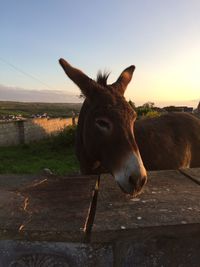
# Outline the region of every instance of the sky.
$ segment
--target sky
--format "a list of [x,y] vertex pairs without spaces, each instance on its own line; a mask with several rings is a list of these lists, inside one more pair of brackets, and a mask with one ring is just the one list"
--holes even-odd
[[95,80],[98,70],[106,70],[111,72],[108,82],[113,83],[124,69],[132,64],[136,66],[133,78],[125,94],[127,100],[131,100],[137,104],[151,101],[159,105],[176,102],[180,104],[192,103],[196,106],[200,98],[200,0],[194,0],[122,0],[89,0],[56,0],[31,1],[25,0],[0,0],[0,100],[4,98],[2,88],[10,89],[12,97],[17,97],[17,91],[29,90],[34,94],[44,90],[54,92],[56,102],[56,93],[61,92],[63,102],[71,102],[79,94],[79,90],[65,75],[58,63],[58,58],[63,57],[74,66],[80,69]]

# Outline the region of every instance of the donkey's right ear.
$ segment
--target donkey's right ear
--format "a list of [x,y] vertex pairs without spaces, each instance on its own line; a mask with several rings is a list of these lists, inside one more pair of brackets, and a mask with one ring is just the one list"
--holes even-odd
[[92,82],[93,83],[95,82],[91,79],[80,70],[73,67],[65,60],[61,58],[60,60],[59,58],[59,62],[62,67],[67,75],[81,90],[83,94],[87,97],[89,97],[91,93],[92,86]]

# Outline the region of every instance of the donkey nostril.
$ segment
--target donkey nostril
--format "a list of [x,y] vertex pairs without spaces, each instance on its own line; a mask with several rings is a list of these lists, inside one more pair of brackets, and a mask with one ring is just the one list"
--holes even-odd
[[138,185],[137,184],[137,179],[133,176],[129,176],[129,183],[133,185],[134,186]]
[[129,183],[135,187],[142,187],[146,184],[147,180],[147,176],[145,176],[140,179],[138,177],[131,175],[133,176],[129,176]]

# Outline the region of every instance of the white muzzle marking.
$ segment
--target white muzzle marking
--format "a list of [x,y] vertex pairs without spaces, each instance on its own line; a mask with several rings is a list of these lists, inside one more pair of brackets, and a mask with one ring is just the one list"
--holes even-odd
[[[118,170],[113,173],[116,181],[124,191],[130,194],[137,191],[137,190],[140,186],[141,183],[142,185],[142,180],[147,176],[145,167],[144,166],[141,157],[139,153],[137,154],[134,152],[127,157],[127,159],[122,166],[122,168]],[[130,177],[135,180],[135,184],[130,182]]]

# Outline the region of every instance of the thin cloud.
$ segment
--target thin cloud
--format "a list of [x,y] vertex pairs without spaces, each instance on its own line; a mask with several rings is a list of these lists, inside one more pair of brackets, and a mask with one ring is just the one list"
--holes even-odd
[[78,96],[71,94],[69,94],[59,90],[28,90],[23,88],[4,86],[6,85],[0,85],[0,100],[3,101],[12,101],[33,102],[42,102],[63,103],[77,103],[81,102],[81,100]]

